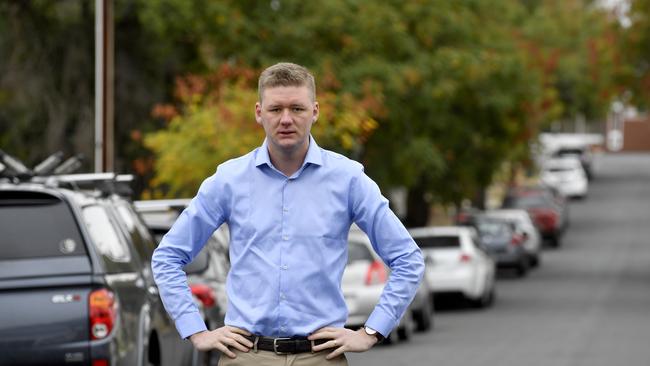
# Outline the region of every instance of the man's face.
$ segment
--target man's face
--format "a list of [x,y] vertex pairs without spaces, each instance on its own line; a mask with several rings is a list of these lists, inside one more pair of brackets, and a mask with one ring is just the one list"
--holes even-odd
[[282,151],[286,153],[307,151],[312,123],[316,121],[319,113],[319,107],[317,102],[311,100],[309,88],[305,86],[281,86],[265,89],[262,95],[262,101],[256,104],[256,121],[263,126],[272,151]]

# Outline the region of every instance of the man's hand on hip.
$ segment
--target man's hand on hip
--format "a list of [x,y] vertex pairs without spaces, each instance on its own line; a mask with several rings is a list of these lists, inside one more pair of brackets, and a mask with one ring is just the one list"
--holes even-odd
[[363,328],[356,331],[344,328],[326,327],[318,330],[308,337],[309,340],[326,339],[330,339],[325,343],[313,347],[313,351],[318,352],[330,348],[335,350],[326,356],[327,359],[332,359],[337,357],[346,352],[363,352],[369,350],[379,340],[374,336],[370,335],[365,332]]
[[224,326],[211,331],[204,331],[191,335],[189,338],[196,349],[200,351],[208,351],[214,349],[216,349],[231,358],[237,358],[234,352],[230,351],[229,347],[233,347],[243,352],[247,352],[254,346],[249,340],[243,337],[243,335],[249,336],[251,335],[248,331],[234,327],[228,326]]

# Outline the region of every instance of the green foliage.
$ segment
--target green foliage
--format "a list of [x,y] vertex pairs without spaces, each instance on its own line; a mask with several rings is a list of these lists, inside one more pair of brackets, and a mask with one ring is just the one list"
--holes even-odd
[[[435,0],[401,1],[339,0],[317,1],[287,0],[260,1],[250,0],[139,0],[116,3],[116,111],[118,152],[139,176],[155,177],[148,195],[192,195],[198,183],[220,162],[258,146],[262,135],[254,123],[255,80],[260,70],[277,61],[290,61],[306,65],[316,74],[323,117],[313,127],[319,143],[363,161],[368,173],[383,187],[405,186],[418,194],[427,194],[437,201],[448,203],[475,196],[489,184],[503,163],[527,161],[530,141],[553,120],[585,117],[589,120],[603,119],[611,101],[623,90],[619,76],[627,71],[627,83],[640,79],[637,96],[650,89],[648,0],[634,1],[631,32],[616,27],[616,19],[589,0]],[[1,4],[0,16],[28,19],[57,35],[60,30],[80,35],[78,9],[89,9],[86,2],[32,2]],[[23,143],[34,135],[42,136],[42,121],[37,130],[27,131],[43,113],[31,115],[27,103],[16,103],[17,85],[0,81],[0,106],[12,106],[15,110],[0,109],[0,121],[21,120],[22,128],[0,128],[0,144],[11,144],[17,135]],[[8,34],[0,21],[0,51],[11,56],[0,60],[0,70],[16,70],[29,52],[14,47],[21,36],[34,45],[32,33]],[[65,109],[60,120],[82,119],[73,109]],[[625,35],[626,58],[622,59],[618,39]],[[32,82],[42,80],[23,71],[19,79]],[[67,50],[78,46],[67,39],[58,47]],[[149,159],[141,141],[156,155],[155,164]],[[64,131],[74,130],[79,124],[66,121]],[[37,94],[31,91],[22,97],[25,102]],[[247,73],[227,74],[239,68]],[[37,83],[25,90],[39,90]],[[66,94],[65,103],[76,98]],[[193,78],[175,79],[191,73]]]
[[623,80],[632,96],[632,102],[646,110],[650,105],[650,0],[636,0],[631,2],[631,9],[628,15],[631,23],[629,28],[621,30],[623,41],[621,47],[626,51],[622,53],[625,69]]
[[[144,192],[144,197],[173,197],[194,195],[202,181],[214,172],[218,164],[245,154],[260,145],[264,137],[263,129],[254,121],[254,107],[257,100],[257,88],[250,75],[258,75],[259,71],[242,68],[232,68],[225,65],[218,72],[205,76],[192,75],[178,80],[176,86],[177,105],[157,106],[157,115],[169,120],[167,128],[145,135],[144,144],[155,153],[157,159],[154,164],[155,176],[152,182],[152,188]],[[360,105],[360,101],[348,93],[335,93],[323,89],[317,98],[322,105],[319,120],[313,125],[312,133],[321,146],[351,155],[376,128],[376,123]]]

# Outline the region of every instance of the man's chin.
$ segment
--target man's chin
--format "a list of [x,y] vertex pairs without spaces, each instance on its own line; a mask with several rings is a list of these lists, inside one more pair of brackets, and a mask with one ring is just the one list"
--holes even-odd
[[303,142],[298,140],[294,138],[281,138],[279,139],[275,139],[274,143],[277,147],[278,148],[285,151],[292,151],[300,149],[300,148],[303,144]]

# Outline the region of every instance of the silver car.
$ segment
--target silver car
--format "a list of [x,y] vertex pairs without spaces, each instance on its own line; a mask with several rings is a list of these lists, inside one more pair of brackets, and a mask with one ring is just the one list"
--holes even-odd
[[491,210],[485,211],[483,215],[487,217],[503,219],[511,221],[516,225],[518,231],[524,234],[524,240],[523,247],[529,256],[530,264],[533,266],[538,266],[541,261],[542,241],[540,234],[527,211],[522,209],[501,209],[497,210]]
[[[342,288],[349,314],[345,327],[356,328],[363,326],[378,302],[390,274],[389,269],[373,249],[369,239],[361,230],[352,229],[349,235],[348,263],[344,272],[342,280]],[[427,331],[433,326],[433,305],[429,296],[429,290],[424,281],[406,313],[402,318],[397,328],[386,339],[387,344],[397,339],[402,340],[408,340],[413,331]]]

